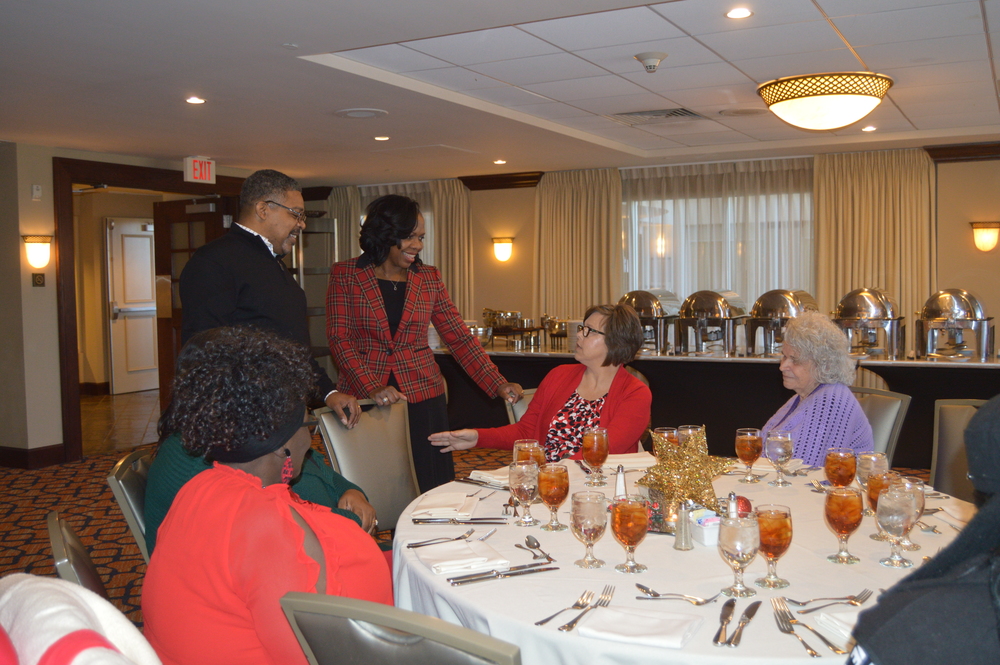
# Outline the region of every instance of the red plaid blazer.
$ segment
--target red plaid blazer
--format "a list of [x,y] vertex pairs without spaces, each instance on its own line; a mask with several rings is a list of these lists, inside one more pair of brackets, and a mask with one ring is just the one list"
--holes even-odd
[[403,315],[394,338],[390,334],[383,300],[372,263],[359,268],[357,258],[332,265],[327,296],[327,331],[330,349],[339,367],[338,390],[366,399],[371,391],[387,384],[391,371],[408,402],[419,402],[444,394],[444,381],[428,343],[428,324],[433,323],[441,338],[471,378],[492,398],[506,381],[465,325],[447,292],[436,267],[424,265],[409,270]]

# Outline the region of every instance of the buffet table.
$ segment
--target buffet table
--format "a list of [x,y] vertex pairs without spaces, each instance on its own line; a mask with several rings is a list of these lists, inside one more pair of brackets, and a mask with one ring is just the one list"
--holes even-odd
[[[455,537],[471,527],[463,525],[414,525],[407,518],[419,498],[403,514],[395,535],[394,576],[396,605],[462,625],[520,646],[524,665],[659,663],[727,664],[740,663],[804,663],[813,661],[795,638],[778,632],[769,599],[779,595],[800,599],[856,594],[866,587],[877,594],[903,578],[909,571],[881,567],[877,560],[889,554],[889,545],[867,537],[875,530],[874,518],[866,518],[849,542],[849,550],[862,559],[858,565],[845,566],[828,563],[826,556],[837,551],[836,538],[823,522],[823,494],[811,492],[805,483],[810,478],[823,479],[823,471],[792,479],[793,487],[773,488],[763,482],[751,486],[737,483],[739,476],[721,476],[713,483],[719,497],[734,489],[757,504],[776,503],[792,507],[793,544],[777,566],[778,574],[792,583],[787,589],[776,591],[757,588],[756,597],[738,600],[729,633],[750,601],[763,600],[756,618],[747,626],[739,648],[717,647],[712,644],[724,598],[700,607],[676,600],[639,600],[635,582],[640,582],[660,592],[678,592],[708,598],[731,584],[734,576],[715,548],[696,544],[692,551],[675,551],[673,536],[649,534],[636,550],[636,560],[649,566],[648,572],[632,575],[616,573],[613,566],[625,560],[624,549],[614,540],[610,528],[594,547],[595,555],[608,563],[603,569],[583,571],[572,563],[584,554],[584,546],[568,530],[554,533],[502,524],[487,542],[514,566],[532,562],[531,554],[513,546],[532,534],[555,560],[559,570],[453,587],[446,582],[447,574],[435,575],[405,543],[442,536]],[[534,622],[574,603],[585,589],[598,593],[608,583],[617,587],[609,607],[700,618],[702,622],[682,649],[659,648],[580,636],[578,629],[568,633],[557,629],[579,613],[571,609],[540,628]],[[919,566],[922,555],[933,555],[953,539],[956,531],[931,514],[923,520],[939,527],[941,535],[913,531],[910,538],[924,549],[904,554]],[[499,516],[510,494],[502,490],[477,504],[474,517]],[[843,663],[847,656],[836,655],[805,629],[798,629],[805,640],[824,657]],[[748,566],[745,577],[748,585],[765,573],[765,561],[759,556]],[[570,462],[570,493],[583,490],[583,473]],[[450,483],[431,492],[476,492],[474,485]],[[820,631],[819,612],[797,617]],[[591,611],[579,625],[601,621],[602,607]],[[928,499],[928,507],[962,504],[955,499]],[[569,524],[569,499],[558,512],[561,523]],[[846,604],[829,608],[836,613],[861,611]],[[548,509],[536,503],[532,515],[547,518]],[[492,525],[477,526],[473,539],[488,532]],[[630,487],[643,472],[626,472]],[[612,496],[614,475],[610,477],[605,495]],[[844,644],[831,633],[826,633],[834,642]]]

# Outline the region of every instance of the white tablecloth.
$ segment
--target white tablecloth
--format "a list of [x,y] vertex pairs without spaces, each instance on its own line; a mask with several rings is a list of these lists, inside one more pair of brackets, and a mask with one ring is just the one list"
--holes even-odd
[[[776,488],[766,485],[774,473],[755,486],[739,484],[737,476],[722,476],[713,483],[719,497],[734,489],[755,504],[774,503],[790,506],[793,520],[793,544],[778,564],[778,574],[792,583],[786,590],[757,589],[757,597],[739,600],[729,629],[730,635],[742,611],[753,600],[764,601],[756,617],[745,630],[740,648],[716,647],[710,642],[718,627],[721,600],[698,608],[683,601],[637,600],[636,581],[662,592],[677,592],[707,597],[732,583],[733,574],[715,549],[697,545],[690,551],[673,550],[673,536],[650,534],[636,550],[636,560],[649,566],[649,571],[634,576],[617,573],[612,566],[625,560],[624,551],[609,531],[595,546],[595,554],[609,565],[599,570],[583,570],[572,564],[584,554],[584,546],[568,531],[555,533],[504,525],[488,542],[514,565],[532,562],[531,554],[513,546],[530,533],[557,561],[558,571],[453,587],[418,561],[404,546],[408,541],[463,533],[469,526],[412,525],[404,511],[395,536],[394,575],[396,605],[456,623],[520,646],[524,665],[633,664],[639,662],[712,664],[813,662],[795,638],[780,633],[771,614],[770,597],[781,595],[801,600],[824,596],[842,596],[870,588],[876,593],[891,586],[911,571],[883,568],[877,561],[889,553],[889,545],[867,537],[875,530],[874,518],[866,518],[849,543],[849,550],[863,561],[850,567],[827,562],[826,556],[836,552],[838,542],[823,520],[823,495],[808,491],[803,477],[792,478],[793,487]],[[680,650],[637,646],[561,632],[557,629],[576,615],[576,611],[565,612],[541,628],[532,623],[574,602],[585,589],[599,593],[606,583],[617,586],[611,607],[701,616],[704,620],[687,646]],[[939,527],[942,536],[914,530],[910,537],[924,549],[904,554],[919,566],[922,555],[932,555],[954,538],[956,531],[930,515],[923,520]],[[509,493],[500,491],[477,505],[475,517],[498,516]],[[805,629],[798,628],[804,639],[824,657],[843,663],[846,657],[834,654]],[[744,577],[748,585],[766,573],[766,564],[759,555],[749,566]],[[571,493],[583,489],[583,473],[570,463]],[[476,490],[472,485],[454,483],[432,491]],[[817,618],[823,611],[798,617],[819,630]],[[537,518],[548,518],[548,509],[537,503],[531,510]],[[559,511],[560,522],[569,523],[569,499]],[[601,620],[601,608],[591,611],[582,623]],[[834,612],[849,612],[858,608],[843,604],[830,609]],[[930,500],[927,507],[940,506],[958,500]],[[627,472],[630,489],[642,472]],[[614,475],[603,492],[612,496]],[[474,538],[493,527],[478,526]],[[809,474],[808,478],[824,478],[821,471]]]

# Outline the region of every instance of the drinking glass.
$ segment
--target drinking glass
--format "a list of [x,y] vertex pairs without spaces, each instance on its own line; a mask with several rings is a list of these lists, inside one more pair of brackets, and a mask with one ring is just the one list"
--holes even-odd
[[893,486],[880,492],[877,504],[876,518],[881,529],[887,534],[891,547],[891,555],[878,561],[883,566],[901,568],[907,568],[913,565],[912,561],[902,557],[900,549],[902,539],[917,520],[918,510],[916,490],[910,489],[901,489]]
[[774,464],[777,474],[776,479],[768,483],[769,486],[780,487],[790,486],[792,484],[783,478],[784,467],[792,458],[794,446],[790,434],[769,434],[765,444],[765,456]]
[[571,498],[571,528],[575,537],[586,545],[585,557],[574,562],[577,567],[588,569],[600,568],[605,565],[605,561],[596,558],[593,553],[593,544],[603,536],[607,523],[607,499],[603,493],[594,491],[581,491],[573,494]]
[[544,531],[565,531],[569,526],[559,523],[557,516],[557,510],[564,502],[568,495],[569,485],[568,470],[565,465],[551,463],[540,466],[538,474],[539,492],[543,503],[550,509],[550,521],[540,528]]
[[588,487],[602,487],[607,485],[601,468],[608,456],[608,437],[606,428],[597,427],[585,429],[583,433],[582,444],[582,454],[583,460],[592,471],[583,484]]
[[845,487],[851,484],[855,478],[857,467],[857,460],[854,451],[848,448],[829,448],[826,454],[824,466],[824,470],[828,481],[835,487]]
[[634,561],[634,552],[637,545],[643,541],[647,533],[649,516],[647,503],[640,495],[623,495],[613,498],[611,506],[611,520],[612,532],[616,540],[624,547],[626,554],[626,562],[615,566],[615,570],[622,573],[641,573],[647,570],[647,566]]
[[744,517],[726,517],[721,519],[718,541],[718,549],[721,556],[734,571],[734,585],[720,590],[723,595],[734,597],[750,597],[756,595],[756,591],[744,585],[743,580],[743,572],[746,566],[756,557],[760,544],[759,529],[756,516],[752,513]]
[[654,428],[653,433],[663,435],[668,442],[675,445],[679,445],[678,433],[678,429],[674,427],[657,427],[659,428]]
[[[899,476],[890,480],[889,488],[894,490],[899,489],[913,492],[917,507],[917,514],[914,521],[920,520],[923,514],[925,507],[925,487],[923,482],[917,478],[908,476]],[[910,529],[907,529],[902,538],[900,544],[903,550],[910,551],[916,551],[921,549],[920,545],[912,542],[908,537]]]
[[860,562],[859,558],[849,553],[847,547],[848,538],[856,531],[861,522],[863,514],[863,503],[860,489],[851,487],[833,488],[827,492],[825,502],[825,517],[827,525],[838,537],[839,548],[837,553],[827,557],[829,561],[839,564],[854,564]]
[[684,444],[690,436],[704,430],[702,426],[688,425],[682,425],[677,428],[678,438],[678,444]]
[[768,570],[766,577],[756,579],[754,583],[758,587],[774,589],[789,587],[789,582],[777,576],[776,571],[777,560],[785,553],[791,544],[792,536],[792,523],[790,509],[786,506],[771,504],[766,504],[757,507],[757,519],[759,528],[760,552],[766,559]]
[[539,525],[541,521],[531,516],[530,511],[531,505],[538,489],[538,464],[533,460],[523,460],[514,462],[509,465],[509,485],[511,493],[523,508],[523,515],[513,523],[517,526],[526,527]]
[[[867,495],[868,488],[868,478],[870,475],[887,472],[889,470],[888,461],[885,453],[877,452],[866,452],[857,454],[857,468],[856,479]],[[875,514],[873,509],[870,505],[866,509],[864,515],[872,518]]]
[[536,462],[540,467],[546,463],[545,452],[537,440],[527,439],[515,440],[513,452],[513,461],[532,460]]
[[758,483],[761,477],[752,473],[752,465],[760,458],[763,448],[763,443],[760,430],[753,428],[743,428],[737,430],[735,444],[735,449],[738,459],[747,466],[747,470],[746,475],[738,481],[741,483]]
[[[873,473],[868,476],[867,483],[867,490],[870,509],[876,512],[879,495],[881,491],[888,488],[891,481],[899,476],[894,472],[887,471],[880,473]],[[876,521],[877,533],[870,534],[870,538],[877,541],[885,541],[889,539],[878,527]]]

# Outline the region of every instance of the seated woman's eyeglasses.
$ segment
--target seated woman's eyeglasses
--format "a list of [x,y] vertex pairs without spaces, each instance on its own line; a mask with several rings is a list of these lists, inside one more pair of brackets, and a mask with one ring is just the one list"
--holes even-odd
[[578,324],[577,328],[578,332],[582,333],[584,337],[589,337],[591,333],[596,333],[601,335],[605,335],[605,332],[598,330],[586,325]]

